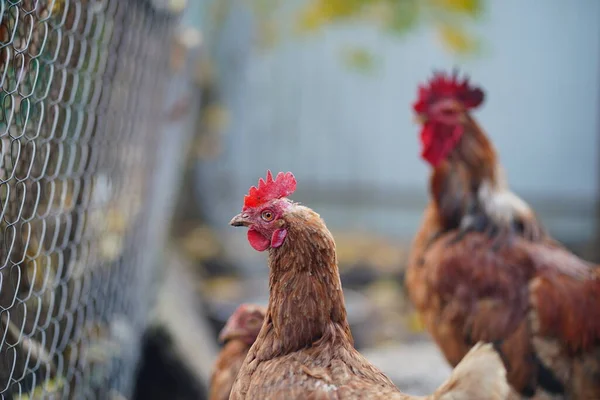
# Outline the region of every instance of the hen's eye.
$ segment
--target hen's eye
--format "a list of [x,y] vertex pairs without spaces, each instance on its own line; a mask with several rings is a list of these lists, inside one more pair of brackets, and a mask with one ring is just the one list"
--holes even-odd
[[274,214],[270,211],[266,210],[268,211],[263,211],[261,215],[262,219],[268,222],[273,220],[274,216]]
[[455,109],[447,108],[441,110],[441,114],[445,116],[452,116],[456,114],[458,112]]

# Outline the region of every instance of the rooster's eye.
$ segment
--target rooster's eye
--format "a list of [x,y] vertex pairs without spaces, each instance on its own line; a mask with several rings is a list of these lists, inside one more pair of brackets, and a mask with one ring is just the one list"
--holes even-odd
[[272,221],[274,217],[274,214],[270,211],[266,210],[264,211],[263,211],[261,215],[262,219],[268,222]]

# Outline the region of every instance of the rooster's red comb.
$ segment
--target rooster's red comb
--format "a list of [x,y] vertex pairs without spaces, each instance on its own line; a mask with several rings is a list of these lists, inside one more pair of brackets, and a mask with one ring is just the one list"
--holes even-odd
[[290,172],[284,173],[280,171],[274,180],[270,169],[267,173],[266,181],[260,178],[258,183],[258,187],[254,186],[250,188],[248,193],[244,198],[244,202],[243,211],[249,208],[256,207],[271,200],[289,196],[291,194],[296,190],[296,180],[293,174]]
[[455,69],[451,75],[443,72],[434,72],[433,76],[426,85],[419,85],[417,101],[413,104],[413,108],[416,113],[425,113],[430,105],[443,98],[453,98],[461,102],[467,110],[477,107],[483,102],[484,96],[484,92],[479,88],[470,85],[468,76],[464,76],[461,80],[457,69]]

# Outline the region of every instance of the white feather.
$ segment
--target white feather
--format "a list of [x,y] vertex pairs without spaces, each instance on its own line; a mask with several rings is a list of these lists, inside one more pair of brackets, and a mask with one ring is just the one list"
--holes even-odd
[[486,214],[499,223],[506,224],[510,224],[517,216],[526,217],[531,216],[532,212],[527,203],[514,193],[509,190],[504,184],[494,185],[489,181],[484,181],[481,185],[478,194],[478,199],[483,206]]

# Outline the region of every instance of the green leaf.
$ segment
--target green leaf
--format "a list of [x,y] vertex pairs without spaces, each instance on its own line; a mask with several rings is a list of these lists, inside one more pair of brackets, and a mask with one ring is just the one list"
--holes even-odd
[[402,34],[406,33],[416,26],[419,21],[420,11],[418,0],[404,0],[400,1],[392,1],[395,5],[392,10],[392,17],[387,26],[389,30],[397,34]]

